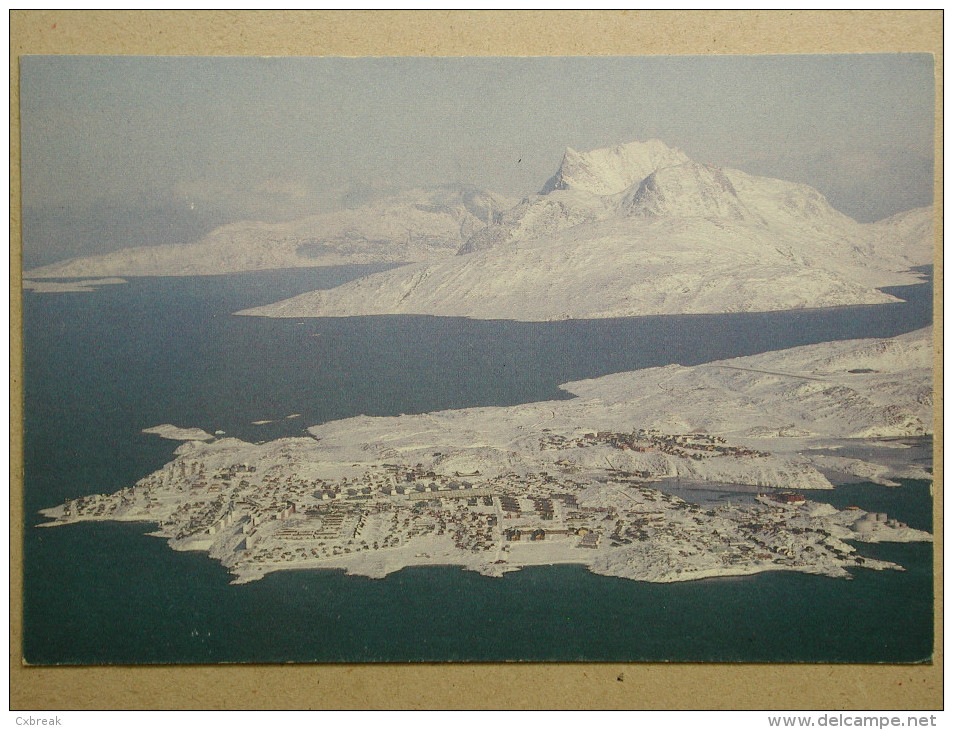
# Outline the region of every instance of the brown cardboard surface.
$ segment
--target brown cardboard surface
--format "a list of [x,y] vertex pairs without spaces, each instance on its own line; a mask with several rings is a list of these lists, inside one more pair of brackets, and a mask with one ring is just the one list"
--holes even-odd
[[[26,54],[321,55],[355,56],[578,55],[929,52],[936,56],[938,101],[942,88],[942,11],[82,11],[15,11],[11,12],[11,526],[22,525],[22,422],[20,332],[18,58]],[[561,664],[349,665],[53,668],[23,667],[20,656],[22,557],[20,530],[11,528],[10,708],[15,710],[180,709],[586,709],[934,710],[942,708],[942,532],[935,541],[936,599],[935,663],[922,666]],[[936,485],[942,485],[942,371],[937,368]],[[941,104],[937,101],[937,222],[942,221]],[[942,311],[935,315],[937,363],[941,362]],[[936,488],[935,514],[942,515],[942,489]],[[942,282],[942,260],[937,246],[936,282]]]

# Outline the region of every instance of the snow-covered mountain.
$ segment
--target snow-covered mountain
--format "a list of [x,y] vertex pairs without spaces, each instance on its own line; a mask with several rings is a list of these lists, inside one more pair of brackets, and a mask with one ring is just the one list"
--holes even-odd
[[241,271],[350,264],[423,261],[452,255],[477,231],[500,218],[501,213],[515,202],[495,194],[478,190],[447,190],[414,190],[364,206],[283,223],[241,222],[220,227],[196,243],[133,247],[97,256],[77,258],[41,267],[25,273],[31,278],[109,276],[164,276],[221,274]]
[[539,194],[526,199],[503,215],[499,223],[475,233],[459,251],[462,255],[521,239],[536,238],[584,223],[601,219],[613,213],[618,195],[639,184],[655,170],[692,162],[682,151],[668,147],[657,139],[641,143],[634,143],[583,153],[567,148],[558,171],[543,187]]
[[806,185],[749,175],[740,171],[702,165],[654,140],[581,154],[568,150],[559,170],[538,195],[526,199],[469,238],[455,258],[396,269],[352,282],[336,289],[311,293],[244,313],[269,316],[343,316],[402,313],[526,320],[615,317],[657,314],[757,311],[889,302],[895,300],[877,288],[917,281],[910,268],[933,262],[932,209],[918,209],[874,224],[861,224],[833,209],[821,193]]
[[558,189],[583,191],[602,196],[618,193],[640,182],[657,169],[683,164],[691,161],[681,150],[667,147],[661,140],[654,139],[641,143],[625,144],[584,153],[567,148],[559,170],[544,186],[541,191],[542,196]]

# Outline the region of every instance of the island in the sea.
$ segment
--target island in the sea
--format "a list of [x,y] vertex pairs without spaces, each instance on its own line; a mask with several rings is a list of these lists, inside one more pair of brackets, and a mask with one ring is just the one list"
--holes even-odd
[[[411,565],[453,564],[494,577],[530,565],[581,563],[596,573],[638,580],[664,582],[782,570],[849,578],[851,568],[902,569],[894,563],[857,555],[853,542],[930,541],[930,534],[858,505],[840,510],[809,494],[852,479],[897,487],[899,478],[932,480],[931,472],[910,455],[928,453],[932,424],[931,328],[888,339],[824,343],[691,367],[671,366],[617,374],[563,386],[574,398],[509,407],[479,408],[386,418],[358,417],[311,427],[305,436],[253,444],[229,437],[182,443],[171,463],[119,492],[81,497],[42,511],[52,526],[95,520],[148,521],[174,550],[203,550],[230,570],[236,582],[253,581],[275,570],[330,568],[378,578]],[[671,494],[673,484],[748,493],[747,498],[704,505]],[[168,438],[190,433],[166,424],[151,431]]]

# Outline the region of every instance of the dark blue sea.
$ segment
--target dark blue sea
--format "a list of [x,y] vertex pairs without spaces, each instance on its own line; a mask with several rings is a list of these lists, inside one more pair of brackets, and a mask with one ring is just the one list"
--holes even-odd
[[[140,433],[160,423],[199,427],[254,441],[298,434],[307,425],[361,414],[388,415],[569,397],[557,384],[621,371],[674,363],[686,365],[822,341],[901,334],[932,322],[931,283],[888,290],[906,300],[897,304],[777,313],[675,316],[535,323],[409,316],[282,320],[234,316],[234,311],[342,283],[370,270],[365,266],[207,277],[134,279],[87,294],[24,294],[24,657],[34,664],[512,660],[921,662],[931,658],[933,643],[932,545],[861,545],[860,553],[899,562],[905,572],[856,570],[852,581],[789,573],[775,573],[674,584],[654,584],[597,576],[578,566],[540,567],[492,579],[452,567],[411,568],[377,581],[330,571],[286,571],[243,586],[230,585],[227,571],[201,553],[174,553],[163,541],[146,535],[151,525],[96,523],[41,530],[38,510],[80,495],[118,491],[170,460],[177,443]],[[899,489],[859,483],[825,496],[832,502],[887,512],[916,527],[932,528],[932,500],[925,482],[907,481]],[[255,427],[255,420],[280,419],[297,412],[303,417]]]

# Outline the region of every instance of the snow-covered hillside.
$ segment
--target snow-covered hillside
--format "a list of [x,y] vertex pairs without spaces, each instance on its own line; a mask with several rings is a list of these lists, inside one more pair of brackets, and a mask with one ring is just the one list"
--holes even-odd
[[[616,374],[562,386],[576,398],[501,408],[476,408],[391,418],[358,417],[316,426],[308,430],[318,439],[324,460],[341,462],[402,459],[444,472],[496,474],[557,470],[566,458],[581,467],[605,468],[607,454],[613,468],[712,483],[745,484],[802,489],[830,489],[829,475],[855,475],[889,484],[895,477],[930,478],[905,457],[902,445],[878,440],[932,434],[932,328],[927,328],[897,337],[824,343],[690,367],[670,366]],[[675,449],[621,450],[614,448],[570,448],[572,441],[587,433],[630,433],[638,429],[657,434],[701,434],[723,438],[728,445],[749,450],[744,458],[696,459]],[[865,444],[862,458],[849,456],[848,443]],[[541,440],[559,442],[560,448],[541,446]]]
[[441,189],[429,191],[416,190],[360,207],[283,223],[243,222],[220,227],[196,243],[133,247],[98,256],[78,258],[41,267],[25,273],[32,278],[108,276],[164,276],[221,274],[241,271],[350,264],[423,261],[453,255],[469,237],[498,217],[515,202],[486,191]]
[[586,402],[598,402],[608,413],[623,413],[646,427],[672,432],[705,432],[741,438],[884,438],[926,434],[933,432],[932,328],[926,328],[888,339],[869,339],[822,343],[689,367],[675,365],[617,374],[561,386]]
[[834,210],[819,192],[807,186],[699,164],[655,140],[581,154],[568,150],[560,170],[538,195],[527,198],[468,239],[456,258],[401,268],[355,281],[333,290],[311,293],[245,313],[269,316],[343,316],[399,313],[529,320],[612,317],[657,314],[756,311],[892,302],[878,287],[916,282],[909,268],[933,262],[932,210],[922,208],[874,224],[861,224]]

